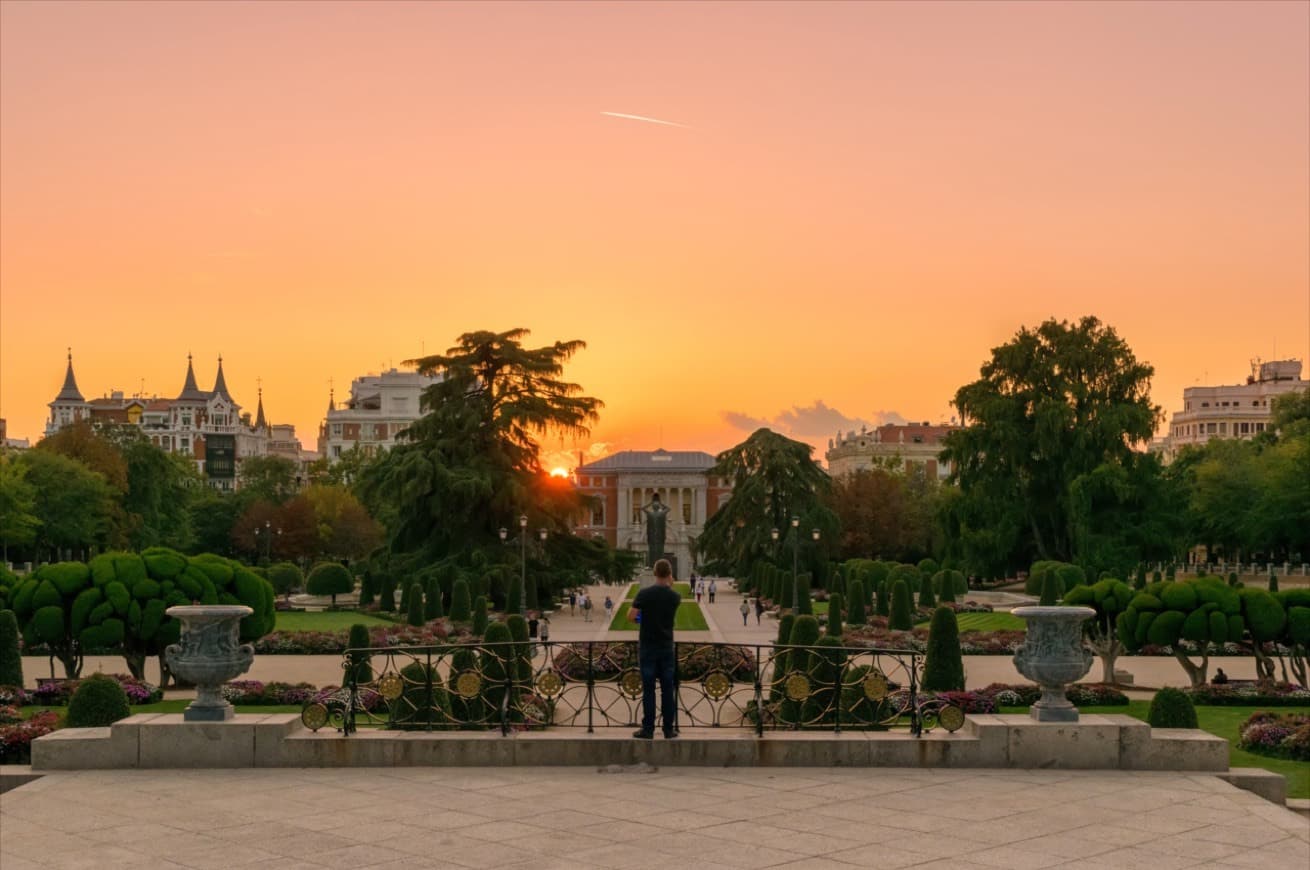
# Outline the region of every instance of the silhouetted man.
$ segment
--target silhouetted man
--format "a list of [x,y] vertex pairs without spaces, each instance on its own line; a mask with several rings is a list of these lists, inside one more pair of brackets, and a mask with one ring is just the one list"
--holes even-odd
[[655,703],[655,682],[660,683],[660,703],[664,738],[669,739],[677,736],[676,660],[674,638],[674,621],[681,598],[673,588],[671,565],[668,560],[660,559],[654,563],[655,584],[639,591],[629,609],[628,618],[639,623],[639,666],[643,687],[643,715],[641,727],[633,736],[639,739],[653,739],[656,716]]

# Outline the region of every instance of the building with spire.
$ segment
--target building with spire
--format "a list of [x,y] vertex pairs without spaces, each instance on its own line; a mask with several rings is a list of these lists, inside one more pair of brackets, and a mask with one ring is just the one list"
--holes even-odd
[[422,416],[422,393],[430,386],[438,382],[439,378],[393,368],[378,374],[367,374],[352,381],[349,399],[339,407],[331,390],[326,415],[319,429],[318,450],[331,464],[338,461],[345,453],[357,447],[369,454],[392,447],[396,442],[396,436]]
[[237,489],[240,463],[246,458],[272,454],[289,455],[303,464],[299,445],[292,426],[270,426],[265,416],[260,389],[257,419],[253,423],[232,395],[226,383],[221,355],[212,390],[199,389],[191,354],[187,358],[187,367],[182,390],[173,398],[111,391],[102,397],[86,401],[77,386],[70,349],[63,387],[49,406],[52,411],[44,434],[49,435],[80,420],[138,426],[153,444],[169,452],[189,456],[214,488],[226,491]]

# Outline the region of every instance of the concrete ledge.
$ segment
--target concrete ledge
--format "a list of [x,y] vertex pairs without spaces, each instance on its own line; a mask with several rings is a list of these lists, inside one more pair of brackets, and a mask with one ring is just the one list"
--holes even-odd
[[0,795],[41,778],[44,774],[37,772],[33,772],[30,765],[0,765]]
[[684,730],[679,740],[639,741],[624,728],[603,728],[590,735],[578,727],[501,735],[497,732],[438,732],[363,730],[347,738],[331,730],[307,731],[294,714],[240,715],[226,722],[187,723],[179,713],[134,716],[105,729],[63,729],[33,742],[33,771],[111,768],[223,768],[449,766],[590,766],[647,764],[670,766],[749,766],[1182,770],[1227,770],[1227,741],[1199,731],[1154,729],[1128,716],[1084,716],[1079,723],[1038,723],[1023,715],[971,715],[960,733],[934,732],[917,739],[904,732],[770,731],[760,738],[748,729],[697,728]]
[[1218,777],[1241,789],[1254,793],[1267,800],[1280,806],[1290,806],[1287,796],[1287,782],[1283,775],[1258,768],[1233,768],[1224,773],[1220,773]]

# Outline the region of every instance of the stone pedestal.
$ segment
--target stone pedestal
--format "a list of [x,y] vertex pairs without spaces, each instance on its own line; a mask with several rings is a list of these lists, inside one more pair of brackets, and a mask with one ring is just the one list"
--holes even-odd
[[1042,697],[1030,707],[1030,716],[1040,722],[1078,722],[1080,713],[1065,695],[1066,686],[1085,676],[1092,666],[1093,654],[1083,645],[1082,625],[1095,615],[1095,611],[1086,607],[1054,606],[1030,606],[1017,608],[1010,612],[1028,622],[1025,644],[1016,652],[1013,661],[1018,672],[1042,688]]

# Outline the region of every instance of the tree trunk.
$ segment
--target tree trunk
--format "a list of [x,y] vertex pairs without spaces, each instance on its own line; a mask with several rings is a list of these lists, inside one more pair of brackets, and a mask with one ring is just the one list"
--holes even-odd
[[1174,655],[1189,677],[1192,687],[1200,686],[1207,681],[1208,665],[1208,649],[1203,652],[1200,665],[1195,665],[1180,647],[1174,647]]
[[1303,647],[1295,646],[1289,652],[1289,657],[1291,661],[1290,667],[1293,675],[1299,685],[1304,686],[1308,685],[1307,680],[1308,664],[1310,664],[1310,652]]
[[131,676],[139,680],[145,680],[145,668],[146,654],[141,652],[124,650],[123,656],[129,672]]

